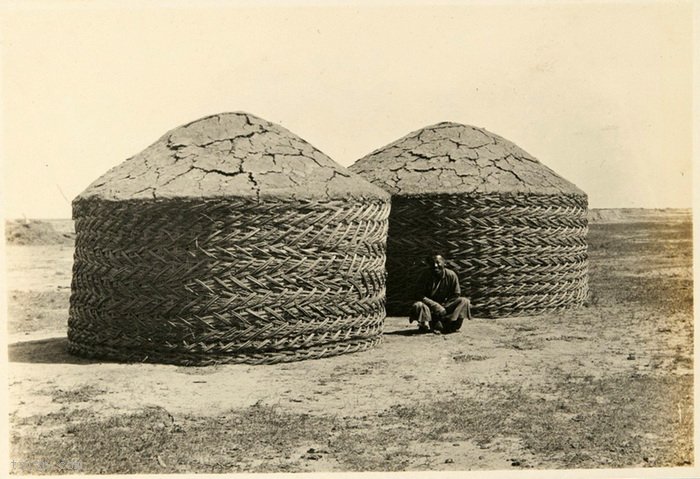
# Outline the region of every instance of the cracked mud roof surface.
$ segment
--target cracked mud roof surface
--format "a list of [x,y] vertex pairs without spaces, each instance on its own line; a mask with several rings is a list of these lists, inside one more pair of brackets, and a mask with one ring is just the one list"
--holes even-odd
[[172,130],[142,152],[111,169],[87,188],[76,199],[100,198],[110,200],[234,197],[243,198],[333,199],[390,198],[387,193],[339,165],[301,138],[280,126],[246,113],[236,112],[209,116]]
[[480,128],[455,123],[443,122],[416,131],[380,149],[376,150],[353,164],[349,169],[395,195],[413,195],[447,193],[504,193],[571,194],[586,195],[583,191],[548,168],[519,147],[499,136]]

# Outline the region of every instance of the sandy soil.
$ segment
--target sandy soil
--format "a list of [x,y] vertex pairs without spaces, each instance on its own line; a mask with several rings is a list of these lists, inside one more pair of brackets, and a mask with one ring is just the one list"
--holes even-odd
[[[266,366],[227,365],[193,368],[162,365],[105,363],[73,357],[66,352],[65,326],[72,260],[71,246],[9,246],[7,250],[8,283],[10,291],[10,409],[15,437],[32,434],[20,420],[67,411],[89,411],[104,418],[155,406],[163,408],[175,418],[216,416],[258,404],[272,405],[290,413],[356,419],[379,417],[396,405],[429,405],[438,399],[471,398],[487,401],[491,391],[516,388],[544,401],[562,400],[551,386],[556,381],[605,380],[621,377],[687,378],[692,376],[692,313],[686,304],[678,308],[637,300],[633,290],[620,291],[619,301],[593,280],[591,304],[578,310],[540,316],[492,320],[475,319],[466,323],[458,334],[442,336],[416,334],[405,318],[387,318],[383,345],[367,352],[312,361]],[[653,236],[646,227],[622,228],[601,231],[591,255],[591,276],[614,274],[636,281],[685,281],[671,286],[687,288],[691,273],[688,238]],[[572,465],[539,456],[518,437],[498,436],[486,446],[461,434],[450,440],[449,430],[440,441],[412,442],[406,447],[415,453],[404,469],[474,470],[479,469],[509,469],[522,464],[531,467],[568,467]],[[658,240],[663,247],[613,257],[608,250],[616,240],[631,245]],[[299,465],[298,471],[344,470],[331,453]],[[691,396],[675,404],[681,416],[693,413]],[[651,463],[642,455],[627,466],[672,465]],[[299,450],[285,453],[300,458],[313,444],[299,444]],[[687,215],[666,216],[675,224],[688,223]],[[622,226],[620,217],[602,219]],[[86,392],[66,400],[69,391]],[[596,467],[611,467],[603,459]],[[653,268],[640,267],[641,262],[653,264]]]

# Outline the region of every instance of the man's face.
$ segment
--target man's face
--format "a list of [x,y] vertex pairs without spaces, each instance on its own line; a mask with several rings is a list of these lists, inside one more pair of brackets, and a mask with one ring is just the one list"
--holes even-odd
[[428,264],[432,271],[435,276],[442,276],[444,272],[445,268],[445,259],[438,255],[431,258]]

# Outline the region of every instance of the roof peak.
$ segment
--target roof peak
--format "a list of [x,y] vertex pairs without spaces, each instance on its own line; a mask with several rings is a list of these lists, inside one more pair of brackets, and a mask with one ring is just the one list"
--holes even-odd
[[485,129],[453,122],[440,122],[415,131],[381,148],[358,160],[350,169],[393,194],[486,193],[504,192],[555,194],[568,193],[586,195],[576,186],[558,175],[513,143]]
[[116,166],[90,185],[77,199],[96,197],[112,200],[152,199],[188,197],[241,197],[257,199],[279,197],[299,199],[385,198],[389,196],[379,188],[358,177],[298,136],[283,127],[246,112],[226,112],[203,117],[173,129],[140,153]]

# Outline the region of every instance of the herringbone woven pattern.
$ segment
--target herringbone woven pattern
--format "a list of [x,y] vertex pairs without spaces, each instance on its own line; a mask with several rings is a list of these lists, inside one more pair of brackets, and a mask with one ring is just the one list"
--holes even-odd
[[381,339],[385,308],[385,264],[389,206],[388,200],[342,201],[250,200],[237,198],[112,201],[91,198],[75,200],[73,214],[77,232],[68,335],[71,351],[79,355],[126,361],[144,361],[191,365],[226,363],[262,364],[323,357],[363,350],[377,344]]
[[567,194],[554,195],[536,194],[453,194],[416,196],[400,195],[393,196],[389,231],[387,261],[388,280],[387,291],[387,310],[390,315],[406,315],[411,302],[415,300],[415,281],[423,267],[423,259],[431,252],[444,255],[459,277],[463,295],[470,297],[475,315],[483,317],[497,317],[533,314],[581,305],[588,295],[587,218],[587,199],[585,195]]

